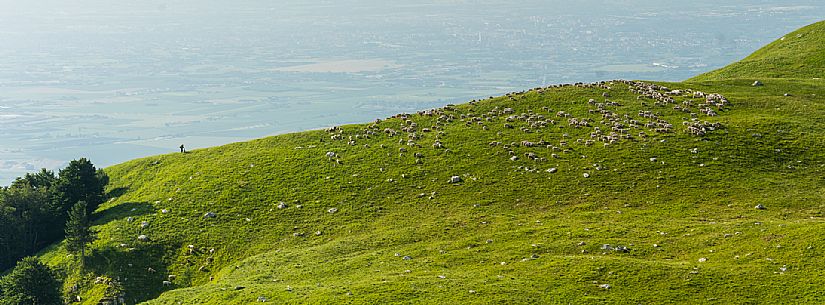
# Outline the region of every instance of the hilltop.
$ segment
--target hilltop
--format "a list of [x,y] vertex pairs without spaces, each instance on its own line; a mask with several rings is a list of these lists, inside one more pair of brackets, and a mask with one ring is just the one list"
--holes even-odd
[[[813,78],[823,71],[821,56],[793,57],[797,54],[822,54],[822,22],[786,36],[738,63],[681,83],[618,81],[550,86],[358,124],[282,135],[224,146],[134,160],[104,169],[110,178],[109,199],[94,215],[98,240],[92,245],[87,274],[77,274],[61,243],[43,252],[40,258],[66,273],[66,292],[76,284],[84,304],[95,304],[114,286],[122,286],[128,303],[167,304],[332,303],[703,303],[823,303],[822,249],[825,155],[825,82]],[[767,69],[761,62],[775,63],[776,69]],[[760,78],[765,86],[750,85]]]
[[799,79],[822,78],[825,74],[825,53],[822,48],[825,43],[825,20],[804,27],[786,35],[758,50],[744,59],[720,69],[703,74],[690,79],[689,81],[696,81],[753,78],[794,78]]

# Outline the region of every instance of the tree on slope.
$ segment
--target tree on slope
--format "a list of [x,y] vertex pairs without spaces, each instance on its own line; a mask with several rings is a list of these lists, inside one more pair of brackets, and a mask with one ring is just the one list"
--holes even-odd
[[87,211],[90,215],[104,201],[104,188],[108,182],[108,176],[101,170],[97,170],[88,159],[83,158],[69,162],[71,163],[59,172],[59,178],[55,184],[58,209],[67,213],[69,209],[79,201],[85,201],[87,204]]
[[21,185],[5,189],[0,195],[0,270],[10,269],[18,259],[32,254],[45,245],[51,243],[57,239],[62,238],[62,229],[60,225],[54,226],[55,222],[58,218],[50,202],[51,194],[45,189],[35,189],[28,185]]
[[84,267],[87,244],[93,242],[95,238],[94,232],[91,231],[88,216],[87,202],[83,201],[80,201],[72,207],[69,213],[65,229],[67,250],[75,255],[79,254],[81,270]]
[[11,187],[13,188],[24,187],[28,186],[34,189],[49,189],[56,183],[57,179],[54,172],[43,168],[40,172],[34,173],[26,173],[24,177],[19,177],[14,181],[12,183]]
[[47,266],[41,263],[35,257],[26,257],[20,261],[12,271],[0,280],[0,305],[53,305],[63,304],[60,292],[60,284],[56,278],[53,271]]

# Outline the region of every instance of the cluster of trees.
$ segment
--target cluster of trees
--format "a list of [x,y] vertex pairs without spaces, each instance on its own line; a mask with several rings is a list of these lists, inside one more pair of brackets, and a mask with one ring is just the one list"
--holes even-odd
[[58,300],[56,304],[60,303],[59,285],[52,271],[32,257],[28,257],[44,247],[65,238],[67,251],[78,255],[82,269],[85,256],[86,245],[94,240],[95,236],[91,229],[89,216],[105,199],[104,189],[109,180],[107,175],[101,170],[96,169],[90,161],[85,158],[73,161],[57,175],[53,172],[44,169],[37,173],[31,173],[17,179],[9,186],[0,188],[0,271],[15,267],[9,274],[0,279],[0,305],[9,304],[53,304],[53,300]]
[[53,271],[47,266],[38,261],[35,257],[26,257],[16,264],[18,265],[7,275],[0,279],[0,305],[63,305],[63,300],[60,291],[60,285]]
[[[88,233],[82,228],[66,228],[71,215],[86,218],[105,200],[104,188],[108,182],[108,176],[101,170],[97,170],[88,159],[80,159],[71,162],[67,167],[59,171],[59,175],[45,169],[35,173],[30,173],[17,179],[8,187],[0,188],[0,270],[5,270],[14,266],[17,261],[26,256],[34,254],[45,246],[63,239],[67,234]],[[78,249],[82,251],[85,247],[78,247],[70,241],[70,250]],[[75,206],[81,206],[85,212],[74,211]],[[89,225],[73,221],[75,225]],[[80,239],[88,240],[87,236]]]

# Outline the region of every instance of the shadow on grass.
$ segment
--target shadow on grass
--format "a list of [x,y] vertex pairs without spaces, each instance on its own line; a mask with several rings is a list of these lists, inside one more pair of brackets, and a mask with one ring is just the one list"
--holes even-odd
[[119,197],[125,194],[130,189],[127,187],[121,187],[110,190],[106,195],[106,198],[110,199]]
[[97,211],[93,216],[94,219],[93,224],[98,225],[104,224],[117,219],[121,219],[129,217],[136,217],[153,213],[155,208],[148,202],[126,202]]
[[156,298],[163,292],[176,288],[173,286],[164,286],[164,281],[169,280],[167,265],[162,259],[169,249],[168,245],[149,243],[128,245],[126,247],[110,246],[94,250],[87,258],[86,265],[87,270],[95,274],[106,275],[120,282],[127,293],[125,298],[128,303],[135,304]]

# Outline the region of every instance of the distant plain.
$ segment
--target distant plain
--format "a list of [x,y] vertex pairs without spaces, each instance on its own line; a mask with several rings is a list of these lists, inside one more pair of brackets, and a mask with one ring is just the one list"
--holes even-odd
[[77,158],[88,157],[103,167],[138,157],[174,151],[181,144],[194,149],[282,133],[348,123],[364,122],[402,112],[410,112],[548,84],[623,78],[677,81],[734,62],[785,33],[825,17],[825,6],[817,1],[785,1],[781,6],[764,1],[733,1],[722,7],[711,1],[664,5],[651,1],[581,2],[573,9],[561,1],[524,1],[503,4],[497,1],[426,1],[422,2],[338,1],[334,5],[317,1],[246,1],[241,4],[225,1],[144,1],[128,4],[94,1],[22,3],[0,0],[0,127],[0,184],[7,184],[15,177],[42,167],[56,169]]

